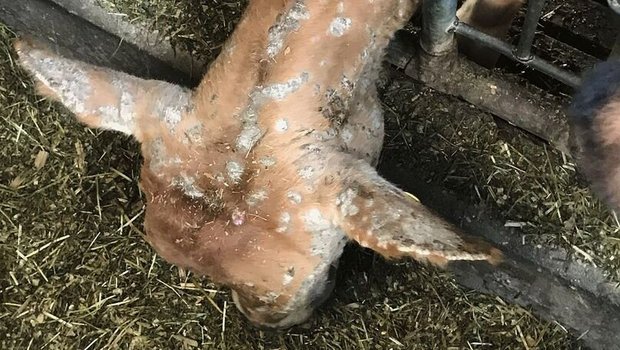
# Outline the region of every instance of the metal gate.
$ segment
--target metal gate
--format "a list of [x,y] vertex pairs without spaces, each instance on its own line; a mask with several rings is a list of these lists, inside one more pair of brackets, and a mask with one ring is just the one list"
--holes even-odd
[[[489,48],[525,66],[545,74],[572,88],[579,86],[581,78],[576,74],[558,67],[532,53],[535,35],[546,1],[542,0],[529,0],[523,26],[516,46],[482,32],[458,20],[456,15],[458,0],[425,0],[422,6],[422,29],[418,36],[400,31],[388,51],[388,60],[396,66],[404,70],[406,74],[439,91],[457,96],[547,141],[553,146],[566,153],[575,153],[574,145],[570,144],[569,130],[563,110],[568,101],[538,88],[516,83],[472,63],[457,54],[454,49],[455,34],[468,38]],[[610,56],[620,56],[620,35],[617,35]],[[610,8],[618,14],[620,13],[620,0],[607,0]],[[616,21],[620,24],[620,14]]]

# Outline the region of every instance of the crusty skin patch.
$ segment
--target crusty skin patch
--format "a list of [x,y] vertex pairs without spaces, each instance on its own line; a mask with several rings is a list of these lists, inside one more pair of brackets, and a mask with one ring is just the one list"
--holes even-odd
[[[142,79],[61,57],[23,41],[16,44],[21,64],[33,74],[43,94],[66,105],[89,127],[109,129],[133,135],[140,143],[144,160],[139,181],[146,198],[145,237],[154,250],[168,262],[206,276],[233,289],[233,297],[238,309],[259,327],[286,328],[305,321],[332,291],[334,272],[345,244],[350,238],[388,258],[410,257],[442,266],[452,260],[484,260],[495,263],[501,255],[497,249],[468,237],[381,177],[374,170],[383,142],[383,119],[375,85],[385,48],[396,30],[402,27],[419,4],[411,0],[375,0],[360,6],[359,0],[252,0],[229,41],[194,92],[166,83]],[[322,50],[311,49],[319,42]]]

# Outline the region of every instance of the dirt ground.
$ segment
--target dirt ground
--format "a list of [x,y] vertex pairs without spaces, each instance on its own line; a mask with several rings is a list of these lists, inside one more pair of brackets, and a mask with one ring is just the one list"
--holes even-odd
[[[9,41],[14,35],[0,26],[0,197],[0,335],[0,348],[193,349],[578,349],[579,344],[558,324],[541,320],[527,310],[498,299],[461,288],[445,273],[410,262],[389,263],[358,247],[349,246],[344,254],[334,295],[309,324],[284,333],[266,333],[251,328],[233,305],[228,292],[192,275],[186,276],[156,256],[141,237],[143,200],[136,181],[141,157],[134,141],[116,133],[92,131],[76,123],[66,109],[35,96],[29,79],[15,64]],[[521,226],[526,239],[565,247],[587,262],[603,267],[611,280],[620,281],[617,253],[620,236],[617,222],[578,180],[571,159],[466,103],[402,78],[391,78],[382,91],[388,133],[382,157],[406,170],[416,168],[430,182],[439,183],[473,203],[483,203],[501,212],[506,219]],[[100,0],[109,9],[135,21],[153,20],[152,25],[168,34],[175,46],[212,60],[242,13],[243,3],[233,1],[158,0],[154,1]]]

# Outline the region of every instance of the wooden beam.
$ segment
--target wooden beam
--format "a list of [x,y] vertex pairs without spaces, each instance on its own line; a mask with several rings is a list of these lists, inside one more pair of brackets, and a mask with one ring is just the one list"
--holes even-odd
[[115,36],[101,29],[50,1],[40,0],[0,0],[0,21],[6,25],[18,35],[23,36],[28,36],[48,44],[50,48],[65,56],[85,61],[92,64],[108,67],[133,74],[142,77],[163,80],[187,86],[196,85],[197,79],[191,80],[184,74],[166,64],[161,60],[150,55],[146,51]]
[[65,9],[69,12],[89,22],[111,34],[122,38],[130,43],[135,45],[148,52],[151,56],[156,57],[163,61],[167,64],[191,77],[198,79],[202,76],[207,66],[207,62],[194,59],[188,52],[175,50],[169,41],[165,38],[163,33],[159,32],[153,32],[148,26],[141,24],[127,21],[125,16],[113,15],[97,4],[97,0],[50,0]]

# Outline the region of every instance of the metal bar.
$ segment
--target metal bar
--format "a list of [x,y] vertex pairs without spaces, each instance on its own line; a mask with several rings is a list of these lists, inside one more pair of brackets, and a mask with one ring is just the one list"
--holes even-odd
[[518,127],[546,140],[554,147],[568,154],[573,152],[569,137],[569,129],[563,107],[568,103],[566,98],[552,95],[534,86],[521,84],[512,78],[501,75],[477,65],[465,58],[456,54],[456,49],[449,54],[438,56],[430,55],[416,46],[406,44],[416,41],[417,36],[400,30],[388,47],[386,60],[404,70],[407,75],[441,92],[459,97],[470,103],[499,117]]
[[453,25],[456,20],[457,0],[424,0],[422,6],[422,22],[423,20],[421,40],[420,43],[422,48],[428,53],[432,55],[441,55],[449,51],[454,42],[454,34],[449,30]]
[[531,48],[534,41],[536,29],[540,18],[541,17],[543,8],[545,4],[545,0],[529,0],[525,19],[522,31],[515,53],[516,58],[522,62],[526,62],[532,59]]
[[533,68],[556,79],[561,82],[573,88],[579,87],[581,80],[577,75],[559,68],[540,58],[532,54],[526,62],[516,57],[513,53],[513,46],[499,39],[481,32],[462,22],[457,21],[454,24],[454,31],[459,34],[477,41],[484,45],[494,49],[506,56],[529,67]]

